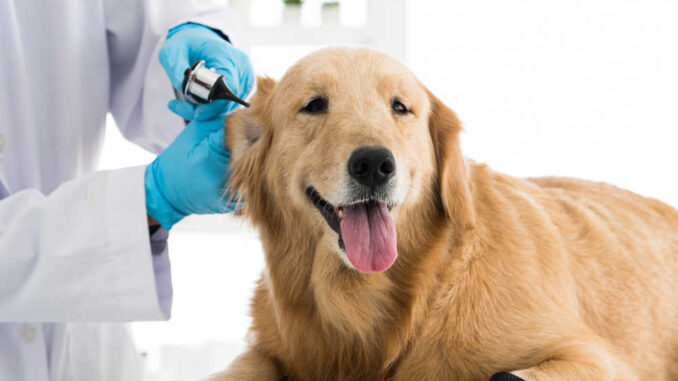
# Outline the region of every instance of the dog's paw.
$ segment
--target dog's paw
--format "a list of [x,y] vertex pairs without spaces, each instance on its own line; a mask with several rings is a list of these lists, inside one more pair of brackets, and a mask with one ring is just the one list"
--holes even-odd
[[491,376],[492,377],[488,380],[491,381],[525,381],[524,379],[513,374],[508,372],[498,372]]

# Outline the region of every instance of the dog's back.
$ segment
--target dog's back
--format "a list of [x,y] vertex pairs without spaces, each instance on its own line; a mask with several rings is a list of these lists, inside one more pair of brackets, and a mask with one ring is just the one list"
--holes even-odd
[[587,324],[619,351],[642,379],[678,379],[678,211],[657,200],[643,197],[607,184],[560,178],[541,178],[531,180],[540,186],[553,199],[544,202],[545,208],[562,231],[564,243],[571,257],[571,271],[576,282],[581,315]]
[[[571,306],[582,323],[601,339],[611,353],[641,379],[678,379],[678,211],[659,201],[643,197],[607,184],[567,178],[537,178],[522,180],[492,172],[483,167],[479,171],[486,174],[476,193],[492,194],[489,204],[501,209],[508,209],[507,218],[500,222],[514,224],[509,228],[489,229],[494,231],[510,229],[515,233],[506,235],[519,239],[527,237],[532,241],[526,246],[518,244],[521,248],[531,247],[536,250],[516,250],[518,256],[538,255],[545,269],[538,275],[522,269],[521,280],[540,288],[553,287],[553,292],[561,294],[563,299],[577,299]],[[496,220],[497,210],[490,210],[488,216]],[[551,285],[548,280],[551,275],[557,280]],[[540,279],[530,279],[531,274]]]

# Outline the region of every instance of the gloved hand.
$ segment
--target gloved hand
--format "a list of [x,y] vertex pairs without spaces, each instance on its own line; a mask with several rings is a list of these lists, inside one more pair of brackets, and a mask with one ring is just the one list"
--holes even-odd
[[[147,213],[168,230],[177,222],[189,214],[206,214],[230,212],[239,208],[238,203],[226,201],[231,197],[223,192],[228,179],[228,167],[230,163],[230,153],[225,148],[223,122],[227,113],[239,106],[231,101],[216,101],[211,104],[195,105],[185,101],[174,100],[169,103],[169,108],[184,119],[191,121],[177,138],[145,170],[145,184]],[[208,67],[223,75],[227,85],[239,98],[245,98],[254,83],[252,68],[246,55],[232,46],[218,33],[202,25],[188,23],[171,29],[160,52],[160,61],[175,88],[180,91],[185,69],[197,60],[205,60]]]
[[[224,80],[233,93],[243,100],[254,84],[254,77],[251,65],[246,54],[234,47],[221,35],[215,31],[203,25],[191,23],[185,23],[171,29],[168,34],[165,42],[159,53],[159,60],[169,77],[174,88],[181,91],[185,70],[198,60],[205,60],[205,66],[224,76]],[[186,120],[207,120],[223,116],[223,114],[236,108],[238,104],[230,101],[218,100],[212,103],[196,106],[184,101],[174,101],[175,105],[170,107],[174,111],[173,107],[193,108],[194,114]],[[176,106],[177,102],[185,106]]]
[[146,212],[168,230],[177,222],[189,214],[206,214],[230,212],[240,208],[236,202],[227,202],[230,196],[224,193],[224,187],[228,179],[228,169],[230,161],[230,152],[226,150],[224,145],[223,118],[216,118],[209,121],[191,121],[170,146],[169,146],[145,169]]

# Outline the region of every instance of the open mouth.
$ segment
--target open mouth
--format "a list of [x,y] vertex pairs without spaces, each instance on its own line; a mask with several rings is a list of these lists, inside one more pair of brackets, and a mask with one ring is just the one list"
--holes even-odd
[[305,193],[311,202],[322,215],[330,228],[339,235],[339,247],[344,250],[349,261],[358,271],[365,273],[382,272],[388,269],[394,262],[397,256],[397,243],[395,225],[390,215],[390,207],[386,202],[370,199],[347,205],[335,206],[321,196],[315,188],[308,186]]

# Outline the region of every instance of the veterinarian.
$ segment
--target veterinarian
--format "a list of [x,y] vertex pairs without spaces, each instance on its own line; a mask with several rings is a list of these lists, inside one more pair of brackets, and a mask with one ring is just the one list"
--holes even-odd
[[[166,241],[170,227],[187,215],[228,212],[235,207],[225,202],[221,192],[230,155],[223,147],[222,125],[225,115],[237,105],[222,101],[196,107],[173,99],[188,65],[200,59],[224,76],[229,87],[242,98],[252,88],[253,76],[248,57],[231,44],[233,21],[218,2],[180,0],[114,0],[66,1],[12,0],[0,2],[0,212],[0,380],[26,381],[103,380],[141,380],[143,364],[123,323],[100,323],[167,319],[170,315],[172,292]],[[149,166],[96,172],[107,112],[111,112],[124,137],[159,155]],[[166,110],[168,105],[180,118]],[[191,122],[185,127],[182,118]]]

